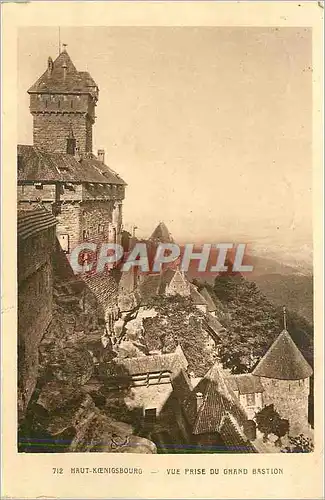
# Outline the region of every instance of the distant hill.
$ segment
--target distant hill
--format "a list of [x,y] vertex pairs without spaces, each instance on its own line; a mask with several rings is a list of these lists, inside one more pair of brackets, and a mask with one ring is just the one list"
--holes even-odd
[[306,319],[308,322],[313,323],[313,277],[295,274],[286,274],[286,275],[275,273],[274,274],[254,275],[253,279],[261,291],[269,300],[269,301],[278,306],[282,306],[284,305],[289,309],[295,312]]
[[[306,319],[309,323],[313,323],[313,277],[309,268],[304,266],[294,267],[271,258],[267,258],[254,255],[247,255],[244,259],[244,264],[253,265],[253,271],[244,273],[243,274],[247,280],[255,282],[259,288],[269,301],[276,306],[284,306]],[[218,273],[200,273],[197,269],[197,261],[193,261],[187,274],[190,280],[197,279],[200,281],[204,281],[212,285]],[[216,260],[216,256],[212,251],[210,261],[214,264]]]

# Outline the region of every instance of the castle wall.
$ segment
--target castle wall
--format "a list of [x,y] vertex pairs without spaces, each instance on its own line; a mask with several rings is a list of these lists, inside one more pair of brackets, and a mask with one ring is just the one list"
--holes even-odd
[[274,407],[281,417],[289,420],[290,429],[289,432],[290,435],[297,435],[304,432],[309,427],[308,420],[308,409],[309,379],[289,381],[290,380],[278,380],[261,377],[261,381],[265,391],[263,394],[263,400],[264,406],[274,404]]
[[38,374],[38,350],[39,344],[52,318],[52,268],[51,255],[53,251],[55,239],[55,228],[51,228],[36,235],[22,242],[18,247],[18,356],[19,376],[18,385],[19,389],[18,394],[19,419],[23,418],[28,404],[35,387]]
[[262,393],[255,393],[251,395],[249,394],[240,394],[240,396],[237,392],[236,394],[249,419],[253,419],[255,415],[258,411],[262,409],[263,405],[263,397]]
[[118,234],[119,225],[115,219],[113,224],[114,206],[113,202],[100,201],[96,200],[90,201],[90,200],[81,204],[81,223],[82,231],[85,231],[86,235],[86,239],[90,241],[101,242],[110,242],[114,243],[119,233]]
[[[68,237],[67,249],[69,253],[77,245],[83,241],[106,242],[115,242],[120,243],[121,239],[122,223],[122,203],[120,197],[124,195],[124,187],[107,185],[107,195],[103,199],[103,194],[97,193],[95,188],[88,190],[84,185],[78,184],[74,184],[74,190],[66,189],[61,186],[60,197],[61,204],[59,213],[55,213],[58,221],[57,230],[57,236],[62,245],[62,238]],[[38,189],[33,185],[26,185],[19,185],[17,189],[18,195],[18,203],[21,208],[30,209],[33,205],[41,203],[50,211],[55,200],[55,184],[43,185],[42,189]]]
[[33,140],[34,146],[40,147],[52,152],[67,153],[67,140],[72,126],[74,136],[76,140],[76,144],[79,148],[80,153],[92,151],[92,122],[86,113],[50,113],[41,113],[33,114]]

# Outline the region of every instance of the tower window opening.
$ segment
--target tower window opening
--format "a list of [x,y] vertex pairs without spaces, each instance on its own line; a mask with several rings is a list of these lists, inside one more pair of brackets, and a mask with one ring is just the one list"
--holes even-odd
[[246,400],[247,406],[255,406],[256,402],[255,395],[255,393],[251,393],[246,395]]
[[73,101],[72,99],[70,104],[71,110],[73,107]]

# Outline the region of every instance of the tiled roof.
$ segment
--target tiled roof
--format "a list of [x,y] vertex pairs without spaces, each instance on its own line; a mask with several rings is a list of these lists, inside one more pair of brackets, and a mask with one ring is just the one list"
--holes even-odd
[[195,305],[203,305],[207,306],[208,305],[206,300],[197,289],[194,284],[190,284],[190,292],[191,299]]
[[257,377],[251,374],[241,374],[239,375],[233,375],[226,378],[227,383],[229,384],[232,390],[237,391],[241,394],[246,394],[261,393],[265,391],[259,377]]
[[61,153],[55,153],[49,152],[31,145],[18,145],[18,182],[29,181],[45,182],[54,181],[70,182],[81,183],[79,182],[92,183],[126,185],[122,178],[106,165],[96,159],[95,155],[88,153],[86,157],[79,161],[72,155]]
[[227,451],[234,453],[257,453],[256,449],[248,439],[238,425],[235,419],[231,414],[227,413],[225,416],[221,425],[220,432],[222,439],[227,447]]
[[175,353],[143,356],[134,358],[126,358],[122,359],[116,358],[112,361],[118,365],[122,366],[129,375],[135,375],[149,373],[154,373],[163,371],[167,371],[173,373],[177,372],[181,369],[187,369],[187,361],[180,347],[173,352]]
[[80,275],[80,279],[82,279],[87,285],[90,290],[96,298],[99,304],[103,307],[104,311],[117,306],[118,292],[117,282],[112,274],[113,273],[105,272],[99,273],[95,272],[85,273]]
[[158,293],[160,282],[161,279],[159,274],[157,273],[153,273],[155,274],[150,274],[146,276],[144,276],[139,286],[139,291],[141,298],[141,304],[144,305],[153,297],[157,295]]
[[164,222],[160,222],[153,232],[150,238],[150,240],[162,243],[174,243],[174,241],[167,227]]
[[313,372],[310,366],[303,356],[287,331],[283,330],[282,332],[274,342],[266,353],[259,362],[253,371],[253,375],[263,377],[284,380],[298,380],[307,378],[311,376]]
[[[199,434],[220,432],[222,423],[224,418],[228,413],[233,416],[241,427],[247,419],[246,415],[243,409],[240,405],[235,395],[226,383],[224,374],[217,361],[201,381],[197,385],[185,403],[185,409],[189,422],[192,426],[193,434]],[[199,410],[196,409],[196,394],[199,392],[203,394],[203,402]]]
[[56,218],[49,211],[45,209],[30,210],[26,211],[18,211],[17,224],[17,235],[20,240],[24,240],[40,232],[56,226],[57,222]]
[[207,303],[209,312],[215,312],[217,309],[215,304],[212,298],[207,289],[207,288],[204,287],[204,288],[200,290],[200,294],[203,296]]
[[[64,49],[54,61],[52,70],[50,73],[47,69],[40,78],[32,85],[28,91],[30,93],[87,93],[91,94],[97,89],[97,85],[88,72],[82,71],[83,72],[77,71],[68,54]],[[64,66],[65,66],[66,74],[64,78]]]

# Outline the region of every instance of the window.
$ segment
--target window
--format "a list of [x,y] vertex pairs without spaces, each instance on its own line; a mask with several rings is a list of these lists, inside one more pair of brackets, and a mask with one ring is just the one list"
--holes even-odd
[[104,225],[102,224],[98,224],[98,233],[103,233],[104,231]]
[[247,406],[255,406],[256,402],[255,401],[255,394],[253,393],[249,394],[246,395],[246,400]]
[[58,237],[59,242],[62,249],[65,253],[69,253],[69,235],[67,234],[59,234]]
[[84,231],[83,229],[83,240],[86,241],[88,240],[89,236],[89,230],[85,229]]
[[149,409],[145,409],[145,422],[148,423],[154,423],[156,422],[157,414],[157,409],[155,408],[147,408]]

